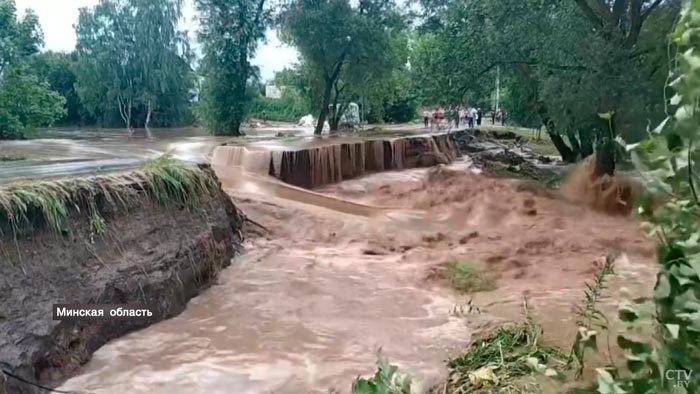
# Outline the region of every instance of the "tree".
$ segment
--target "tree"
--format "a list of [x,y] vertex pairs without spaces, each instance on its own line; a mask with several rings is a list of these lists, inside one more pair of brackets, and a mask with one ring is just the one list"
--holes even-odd
[[77,79],[75,69],[77,66],[77,54],[74,52],[69,54],[47,51],[33,56],[28,59],[28,64],[32,71],[39,79],[47,82],[52,90],[57,92],[65,98],[66,102],[66,116],[60,120],[60,124],[71,125],[85,124],[91,121],[89,112],[83,106],[75,87]]
[[265,7],[265,0],[195,0],[200,20],[199,40],[202,44],[204,57],[201,72],[204,79],[200,96],[198,115],[203,124],[216,135],[242,135],[240,127],[248,112],[254,93],[250,88],[257,69],[251,65],[250,60],[254,55],[259,41],[264,38],[265,29],[269,20],[269,12]]
[[16,15],[16,7],[13,0],[0,0],[0,139],[15,139],[24,137],[24,131],[30,128],[50,125],[64,114],[63,108],[65,101],[59,94],[50,90],[48,84],[39,80],[36,76],[31,74],[30,69],[26,66],[27,58],[38,52],[43,42],[43,36],[36,14],[31,10],[27,10],[23,19],[19,20]]
[[21,138],[24,129],[44,126],[48,126],[65,115],[65,98],[50,89],[48,83],[41,81],[29,72],[29,68],[25,66],[17,66],[8,69],[0,83],[0,139],[6,139]]
[[38,52],[43,44],[43,33],[40,27],[38,18],[35,12],[31,9],[27,9],[22,20],[18,20],[16,14],[16,6],[14,0],[0,0],[0,78],[3,74],[3,71],[11,64]]
[[163,123],[176,122],[184,118],[185,109],[189,104],[193,84],[190,63],[192,56],[186,34],[176,28],[181,15],[182,0],[101,0],[99,4],[91,8],[81,8],[76,30],[77,37],[78,69],[77,91],[83,103],[93,116],[103,119],[116,108],[131,136],[134,126],[144,125],[150,138],[150,124],[161,109],[168,110],[173,119],[163,119]]
[[[667,74],[666,47],[657,44],[663,41],[678,12],[678,1],[530,0],[494,0],[484,1],[424,0],[425,6],[438,2],[437,12],[430,10],[431,28],[425,29],[418,41],[416,59],[416,69],[424,97],[431,99],[445,97],[454,102],[466,97],[473,101],[489,96],[496,68],[500,68],[502,85],[511,93],[511,104],[516,108],[508,108],[513,120],[521,124],[532,126],[544,125],[563,159],[571,162],[592,153],[594,144],[599,152],[598,173],[612,174],[616,153],[612,143],[611,130],[628,138],[646,125],[660,116],[662,107],[659,93]],[[594,10],[599,19],[596,23],[584,6]],[[602,113],[614,114],[610,122],[598,116]]]
[[358,88],[362,82],[361,78],[372,78],[375,73],[388,73],[387,61],[394,35],[403,28],[401,19],[391,1],[364,0],[354,7],[349,0],[291,0],[283,11],[280,19],[283,40],[296,46],[309,69],[313,71],[314,81],[313,85],[321,87],[317,93],[322,102],[314,134],[320,134],[332,108],[331,129],[337,129],[337,120],[342,112],[339,108],[340,99],[345,89]]

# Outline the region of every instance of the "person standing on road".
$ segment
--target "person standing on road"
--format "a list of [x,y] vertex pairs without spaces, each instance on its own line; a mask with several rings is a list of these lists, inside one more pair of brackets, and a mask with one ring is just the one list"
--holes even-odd
[[430,113],[428,110],[424,110],[423,113],[424,127],[427,128],[429,127],[430,117]]
[[478,108],[477,111],[477,126],[481,126],[483,113],[481,108]]
[[501,122],[502,126],[505,126],[506,122],[507,115],[507,111],[506,110],[502,108],[501,111]]
[[477,119],[478,112],[477,111],[474,107],[472,107],[469,109],[470,123],[470,129],[473,129],[475,125],[475,123]]

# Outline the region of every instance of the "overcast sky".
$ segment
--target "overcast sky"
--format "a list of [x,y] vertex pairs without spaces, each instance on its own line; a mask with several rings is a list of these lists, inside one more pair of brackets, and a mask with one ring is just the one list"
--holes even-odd
[[[26,8],[33,8],[38,15],[44,33],[46,50],[61,51],[70,51],[74,49],[76,40],[75,33],[73,26],[77,21],[79,8],[97,4],[99,0],[16,0],[18,10],[21,16]],[[274,32],[270,31],[267,35],[267,43],[260,47],[253,62],[260,67],[263,79],[269,79],[273,77],[275,72],[294,62],[297,58],[297,51],[281,43]],[[188,31],[193,42],[197,24],[193,0],[185,0],[184,20],[181,27]]]

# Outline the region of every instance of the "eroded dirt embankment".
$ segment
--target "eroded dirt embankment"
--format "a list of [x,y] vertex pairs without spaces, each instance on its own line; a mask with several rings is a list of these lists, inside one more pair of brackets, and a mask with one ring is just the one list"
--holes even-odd
[[[30,220],[13,229],[8,219],[8,207],[23,189],[9,185],[0,191],[0,202],[5,203],[0,219],[4,220],[0,240],[0,368],[30,381],[52,386],[73,375],[91,358],[93,352],[110,340],[181,313],[189,300],[209,285],[222,268],[229,265],[242,240],[240,230],[245,217],[220,189],[210,168],[196,170],[196,181],[208,184],[209,193],[200,194],[191,206],[186,203],[187,194],[199,189],[182,189],[182,200],[149,194],[148,186],[138,182],[149,177],[124,174],[96,181],[71,179],[42,184],[46,187],[61,187],[61,182],[66,182],[67,216],[56,233],[50,226],[41,205],[49,200],[24,199],[30,202],[26,215]],[[148,306],[154,314],[150,320],[124,320],[116,322],[61,322],[52,320],[52,304],[140,304]],[[0,379],[0,392],[16,394],[45,392],[8,376],[4,388]],[[128,193],[132,206],[127,209],[113,202],[124,195],[113,194],[111,202],[104,193],[106,185],[99,182],[119,182],[120,193]],[[90,201],[96,203],[97,211],[90,211]],[[79,185],[87,189],[71,190],[72,185]],[[41,193],[35,186],[32,192]]]

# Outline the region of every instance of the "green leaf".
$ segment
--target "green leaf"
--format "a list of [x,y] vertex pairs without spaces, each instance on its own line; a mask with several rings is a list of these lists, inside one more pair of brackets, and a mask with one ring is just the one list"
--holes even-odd
[[527,364],[536,372],[541,372],[545,370],[546,369],[546,365],[540,363],[539,359],[535,357],[528,357],[526,360]]
[[687,262],[689,266],[693,269],[698,279],[700,279],[700,254],[694,254],[696,255],[689,256]]
[[611,120],[612,118],[612,114],[610,113],[599,113],[598,116],[602,119],[607,120]]
[[627,355],[627,366],[631,373],[637,373],[642,370],[643,370],[646,365],[646,357],[643,355]]
[[553,378],[558,376],[559,375],[558,372],[553,369],[549,368],[548,368],[544,371],[544,375],[548,377],[552,377]]
[[678,324],[666,324],[665,326],[671,335],[673,339],[678,339],[678,338],[680,327]]
[[661,274],[663,275],[659,275],[654,293],[654,298],[657,300],[661,300],[665,299],[669,297],[671,293],[671,286],[669,281],[666,275]]
[[620,307],[618,311],[618,315],[620,319],[624,322],[632,322],[636,321],[639,317],[639,313],[637,309],[629,305],[625,305]]
[[617,340],[618,345],[621,349],[626,350],[630,350],[634,355],[645,354],[651,353],[652,349],[651,346],[639,341],[631,339],[623,335],[618,335]]
[[678,242],[677,245],[684,248],[695,248],[699,246],[700,246],[700,234],[696,233],[693,233],[687,240]]
[[656,134],[660,134],[663,130],[670,119],[670,117],[666,117],[652,132]]
[[597,375],[598,389],[598,393],[603,394],[622,394],[626,393],[615,381],[612,375],[606,370],[602,368],[596,368]]

